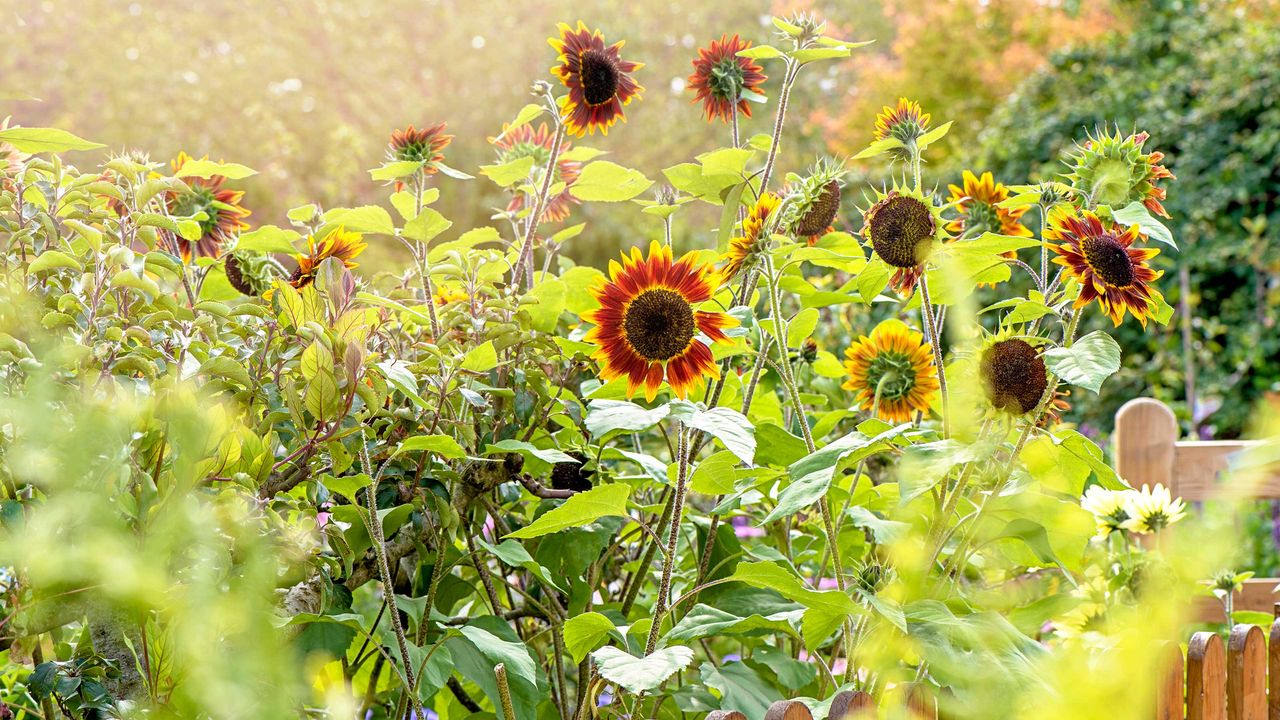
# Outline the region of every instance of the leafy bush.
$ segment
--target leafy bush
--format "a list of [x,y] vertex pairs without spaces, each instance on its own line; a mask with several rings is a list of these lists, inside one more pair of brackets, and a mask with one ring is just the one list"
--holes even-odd
[[[978,167],[989,168],[1000,177],[1051,177],[1063,168],[1049,160],[1070,142],[1083,140],[1083,131],[1112,124],[1147,128],[1168,157],[1168,166],[1180,177],[1179,188],[1167,201],[1172,227],[1183,246],[1179,254],[1159,263],[1172,274],[1185,269],[1190,275],[1186,332],[1146,333],[1122,330],[1121,343],[1134,351],[1134,363],[1116,379],[1121,391],[1091,408],[1088,423],[1107,430],[1117,404],[1136,394],[1153,395],[1173,404],[1192,428],[1204,423],[1219,436],[1233,437],[1243,433],[1251,409],[1261,397],[1280,389],[1280,346],[1274,310],[1280,302],[1274,277],[1280,262],[1278,186],[1280,162],[1280,49],[1275,44],[1274,8],[1267,3],[1214,2],[1202,3],[1164,0],[1151,4],[1133,30],[1057,55],[1047,70],[1036,74],[997,111],[984,133]],[[1183,301],[1176,284],[1169,283],[1175,303]],[[1186,407],[1192,391],[1198,408]]]
[[[1111,136],[1080,152],[1073,182],[1021,186],[1000,203],[969,196],[943,205],[920,185],[921,157],[950,129],[908,101],[883,116],[865,156],[891,156],[903,175],[873,193],[859,237],[829,228],[849,194],[843,162],[822,158],[804,175],[779,170],[793,86],[812,66],[858,50],[810,16],[774,20],[774,44],[707,48],[707,113],[732,143],[666,169],[656,201],[641,198],[656,183],[580,140],[617,123],[644,94],[634,57],[582,24],[558,28],[554,77],[494,136],[495,160],[464,172],[451,165],[448,128],[434,124],[395,132],[374,177],[389,184],[391,207],[295,207],[287,225],[246,228],[236,185],[250,167],[181,156],[168,166],[125,155],[84,171],[68,160],[94,144],[55,129],[9,128],[0,217],[5,243],[0,335],[3,608],[7,647],[4,701],[22,713],[79,717],[470,717],[665,717],[735,708],[756,717],[782,696],[824,706],[840,688],[874,692],[891,709],[927,686],[954,717],[1018,717],[1044,707],[1064,718],[1102,707],[1113,716],[1146,707],[1152,639],[1173,636],[1178,607],[1226,533],[1179,543],[1181,504],[1161,489],[1129,490],[1087,438],[1056,421],[1064,384],[1097,392],[1121,364],[1120,347],[1107,332],[1078,332],[1097,308],[1123,326],[1169,321],[1151,259],[1165,234],[1149,210],[1165,177],[1144,135]],[[677,254],[667,240],[632,249],[604,273],[566,258],[563,241],[591,229],[568,222],[581,203],[608,203],[630,223],[667,239],[701,207],[717,247]],[[458,182],[493,182],[513,199],[494,225],[458,230],[434,205]],[[774,77],[773,135],[744,137],[735,121],[762,68]],[[410,264],[365,278],[353,273],[369,243],[402,244]],[[975,319],[977,285],[1007,286],[1016,271],[1036,287],[981,310],[994,332]],[[1090,177],[1117,152],[1135,182],[1101,196]],[[872,303],[894,308],[894,317],[864,328]],[[1038,233],[1020,222],[1028,211],[1050,220]],[[1131,538],[1150,533],[1160,546],[1145,552]]]

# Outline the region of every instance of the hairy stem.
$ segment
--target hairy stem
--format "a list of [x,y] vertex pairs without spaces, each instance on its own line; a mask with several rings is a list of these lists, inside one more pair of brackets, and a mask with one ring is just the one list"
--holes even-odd
[[532,287],[533,279],[532,275],[533,245],[537,230],[547,203],[547,198],[554,174],[554,169],[561,150],[565,134],[565,124],[556,114],[556,131],[544,172],[543,182],[531,208],[527,219],[523,241],[513,273],[516,286],[520,285],[522,276],[527,287]]
[[669,596],[674,567],[678,559],[676,554],[685,499],[689,477],[688,466],[688,449],[689,435],[681,422],[676,426],[679,438],[676,452],[678,466],[676,490],[673,499],[673,509],[659,592],[653,608],[652,623],[646,645],[645,655],[655,652],[661,624],[668,607]]
[[920,278],[920,287],[922,299],[922,310],[924,314],[931,344],[937,373],[942,404],[943,428],[944,438],[950,438],[950,419],[948,393],[939,328],[931,301],[928,285],[927,272],[922,272]]

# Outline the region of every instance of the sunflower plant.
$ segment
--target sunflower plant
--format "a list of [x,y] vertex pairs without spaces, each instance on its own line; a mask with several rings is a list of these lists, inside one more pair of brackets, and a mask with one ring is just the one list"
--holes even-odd
[[[950,128],[905,98],[875,120],[877,141],[855,157],[802,159],[777,172],[791,89],[801,68],[854,51],[811,15],[776,19],[774,45],[724,35],[693,59],[692,99],[730,142],[665,169],[655,200],[641,198],[656,182],[580,141],[613,129],[642,94],[643,67],[615,37],[582,22],[558,26],[548,78],[530,78],[535,101],[490,130],[494,160],[469,173],[444,164],[453,137],[436,121],[391,132],[386,162],[370,174],[389,189],[385,205],[294,208],[280,224],[246,225],[253,199],[234,188],[249,167],[187,158],[168,167],[133,152],[82,172],[68,158],[93,144],[52,128],[0,129],[0,139],[26,155],[6,170],[0,204],[6,301],[0,306],[0,367],[6,422],[0,442],[7,661],[23,679],[1,699],[47,718],[88,708],[127,716],[445,718],[681,717],[722,708],[760,718],[773,700],[798,696],[820,711],[842,689],[869,692],[891,707],[913,688],[929,690],[956,717],[1016,717],[1071,680],[1055,671],[1079,650],[1053,633],[1095,610],[1098,580],[1113,581],[1095,536],[1104,520],[1120,536],[1177,533],[1184,509],[1162,490],[1136,492],[1114,473],[1095,444],[1057,419],[1068,397],[1085,403],[1121,365],[1120,348],[1105,330],[1079,335],[1082,316],[1167,323],[1151,241],[1171,240],[1156,222],[1160,155],[1142,150],[1146,137],[1096,134],[1073,152],[1059,182],[1019,186],[969,172],[945,195],[922,181],[926,150]],[[594,202],[663,220],[662,238],[637,240],[604,270],[573,263],[577,207]],[[444,192],[500,191],[491,227],[458,228],[434,206]],[[1116,616],[1195,584],[1177,569],[1128,583]],[[704,246],[678,247],[671,229],[691,202],[714,207]],[[892,175],[857,198],[846,170],[868,155],[890,153]],[[370,246],[402,245],[411,261],[391,272],[363,275],[358,261]],[[769,97],[772,133],[742,138],[737,116]],[[1147,633],[1171,632],[1172,614],[1148,610]],[[985,303],[1023,273],[1031,291]],[[1136,638],[1119,621],[1104,628],[1116,645]],[[1089,661],[1132,663],[1132,656],[1096,655]]]

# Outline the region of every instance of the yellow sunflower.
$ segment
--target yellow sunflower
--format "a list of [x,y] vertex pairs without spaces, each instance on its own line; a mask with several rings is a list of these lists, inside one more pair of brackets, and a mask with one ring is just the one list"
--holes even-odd
[[718,278],[710,265],[695,263],[692,252],[674,262],[670,247],[653,242],[646,258],[637,247],[621,263],[610,261],[610,278],[591,291],[601,305],[601,309],[583,313],[582,319],[595,324],[583,340],[598,347],[592,356],[601,363],[600,376],[606,380],[627,377],[629,398],[643,384],[647,401],[652,401],[665,377],[676,397],[683,399],[702,377],[719,378],[719,371],[708,345],[698,334],[713,342],[730,343],[723,330],[737,323],[726,313],[698,311],[695,307],[711,298],[718,284]]
[[344,226],[337,226],[318,240],[315,235],[308,236],[308,253],[294,257],[299,266],[290,278],[290,283],[296,288],[301,288],[313,282],[319,266],[325,259],[336,258],[342,261],[345,267],[352,269],[359,266],[353,261],[368,247],[361,233],[346,230]]
[[1128,310],[1145,328],[1147,318],[1152,316],[1152,305],[1163,296],[1149,284],[1164,274],[1149,267],[1148,261],[1160,252],[1155,248],[1132,248],[1140,234],[1138,225],[1126,228],[1105,223],[1088,210],[1078,212],[1051,212],[1051,222],[1045,233],[1045,239],[1060,243],[1048,245],[1057,255],[1052,262],[1063,266],[1081,284],[1081,291],[1073,306],[1078,309],[1095,300],[1117,327]]
[[765,244],[762,240],[767,239],[763,231],[770,218],[780,205],[781,198],[773,192],[764,192],[759,198],[743,220],[741,236],[731,239],[729,247],[723,258],[727,263],[722,270],[723,277],[727,280],[736,276],[741,269],[753,261]]
[[[189,188],[189,192],[170,192],[165,196],[169,213],[176,216],[189,217],[203,212],[206,218],[199,221],[201,236],[193,243],[169,234],[184,260],[190,261],[193,257],[216,257],[225,242],[250,226],[243,219],[252,213],[240,204],[245,192],[223,188],[226,178],[217,174],[208,178],[188,177],[182,178]],[[176,177],[185,165],[194,159],[183,151],[171,163],[172,172]]]
[[601,31],[592,31],[580,20],[575,29],[564,23],[557,25],[561,36],[548,40],[558,54],[557,64],[550,70],[570,92],[562,108],[562,115],[568,132],[580,137],[599,129],[604,135],[619,118],[625,121],[623,107],[641,95],[643,89],[630,74],[644,66],[639,63],[623,60],[620,55],[623,41],[606,47]]
[[[1001,183],[995,182],[992,173],[986,171],[979,177],[966,169],[963,173],[963,187],[952,184],[948,186],[950,193],[948,200],[956,209],[958,216],[947,224],[946,230],[957,234],[969,230],[981,233],[985,231],[1019,237],[1030,237],[1034,233],[1019,221],[1030,206],[1008,209],[997,205],[1009,197],[1009,190]],[[1016,257],[1016,253],[1007,253],[1006,257]]]
[[905,144],[915,140],[927,132],[931,118],[930,114],[923,112],[919,103],[904,98],[899,98],[896,107],[884,106],[875,119],[874,137],[877,141],[892,137],[897,139]]
[[933,397],[940,389],[930,344],[924,342],[922,334],[911,329],[899,320],[889,319],[879,324],[869,336],[860,337],[846,352],[845,370],[849,377],[841,387],[856,393],[855,401],[861,408],[891,422],[909,422],[914,412],[927,412]]
[[435,287],[432,300],[437,307],[442,307],[453,303],[469,301],[470,297],[466,292],[459,288],[441,284]]

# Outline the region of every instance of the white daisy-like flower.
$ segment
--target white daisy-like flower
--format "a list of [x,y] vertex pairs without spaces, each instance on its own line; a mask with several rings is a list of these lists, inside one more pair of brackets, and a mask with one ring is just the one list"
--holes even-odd
[[1094,515],[1097,525],[1097,539],[1106,539],[1112,532],[1126,528],[1125,523],[1131,519],[1128,509],[1130,491],[1121,491],[1109,490],[1100,486],[1092,486],[1085,492],[1080,506]]
[[1154,533],[1179,521],[1186,516],[1186,506],[1182,500],[1173,498],[1169,490],[1160,484],[1129,492],[1125,509],[1130,518],[1123,522],[1123,528],[1136,533]]

